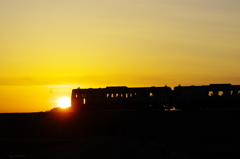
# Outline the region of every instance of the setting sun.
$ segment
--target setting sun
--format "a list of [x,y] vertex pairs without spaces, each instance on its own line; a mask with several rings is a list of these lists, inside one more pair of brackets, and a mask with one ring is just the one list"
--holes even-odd
[[71,99],[68,97],[62,97],[58,98],[55,102],[59,105],[56,105],[61,108],[66,108],[71,106]]

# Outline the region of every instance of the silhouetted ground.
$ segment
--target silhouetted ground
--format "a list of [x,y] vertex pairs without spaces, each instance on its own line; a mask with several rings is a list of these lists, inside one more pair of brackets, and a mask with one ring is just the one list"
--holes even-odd
[[146,112],[126,112],[122,111],[104,112],[91,112],[79,113],[69,112],[36,113],[0,114],[0,158],[97,158],[185,158],[239,158],[240,142],[240,137],[239,120],[240,110],[223,110],[211,111],[206,111]]

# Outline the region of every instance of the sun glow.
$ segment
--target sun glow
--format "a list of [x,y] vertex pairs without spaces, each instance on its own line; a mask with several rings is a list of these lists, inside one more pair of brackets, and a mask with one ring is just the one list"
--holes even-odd
[[55,101],[53,102],[55,102],[59,105],[57,106],[61,108],[66,108],[71,106],[71,101],[70,97],[66,97],[64,96],[59,98]]

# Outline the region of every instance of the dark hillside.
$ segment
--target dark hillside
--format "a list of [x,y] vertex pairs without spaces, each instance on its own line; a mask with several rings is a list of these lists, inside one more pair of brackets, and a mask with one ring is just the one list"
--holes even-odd
[[69,158],[117,158],[121,159],[126,158],[155,158],[172,159],[185,158],[208,159],[239,158],[240,139],[239,136],[240,132],[239,125],[239,110],[219,110],[217,111],[202,111],[148,112],[126,112],[122,111],[104,112],[66,113],[62,112],[38,113],[0,114],[0,158]]
[[182,112],[178,111],[174,112],[127,112],[121,111],[73,113],[30,113],[8,114],[0,114],[0,133],[1,137],[35,137],[48,137],[52,138],[65,137],[67,138],[72,137],[80,137],[102,135],[112,135],[135,136],[148,136],[160,138],[235,138],[239,138],[240,131],[239,126],[240,117],[239,119],[240,110],[219,110],[217,111],[188,111]]

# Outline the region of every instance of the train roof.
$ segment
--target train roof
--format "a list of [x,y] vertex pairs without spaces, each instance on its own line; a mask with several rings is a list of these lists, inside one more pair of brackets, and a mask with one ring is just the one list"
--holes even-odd
[[83,88],[77,87],[79,88],[75,89],[72,90],[78,90],[78,89],[85,90],[97,90],[101,89],[110,90],[118,90],[122,89],[120,90],[125,89],[167,89],[165,88],[171,89],[171,88],[165,85],[166,86],[158,87],[154,86],[148,87],[134,87],[120,86],[108,86],[105,88]]
[[233,85],[229,83],[225,83],[223,84],[213,84],[198,86],[193,85],[187,86],[181,86],[181,85],[174,87],[174,89],[183,88],[196,88],[209,87],[214,88],[215,87],[219,87],[217,88],[221,87],[219,88],[228,87],[240,87],[240,85]]

